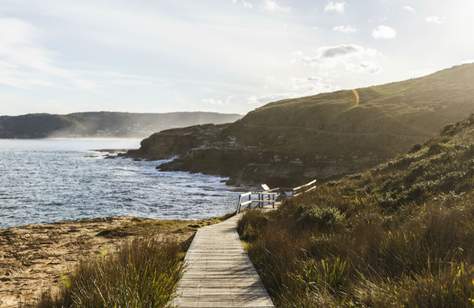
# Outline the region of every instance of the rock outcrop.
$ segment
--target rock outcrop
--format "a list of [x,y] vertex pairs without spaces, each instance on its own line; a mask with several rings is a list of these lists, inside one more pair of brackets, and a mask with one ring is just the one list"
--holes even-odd
[[[343,161],[322,159],[316,159],[310,160],[306,157],[300,156],[296,153],[292,155],[285,154],[262,147],[244,144],[231,134],[229,134],[231,125],[204,125],[163,131],[152,135],[142,141],[140,149],[128,151],[124,156],[140,159],[157,160],[174,159],[157,167],[163,171],[185,171],[230,177],[228,184],[234,185],[267,183],[271,185],[290,186],[296,183],[317,177],[322,178],[328,178],[352,172],[356,170],[352,165]],[[374,162],[369,160],[366,164],[370,165]]]

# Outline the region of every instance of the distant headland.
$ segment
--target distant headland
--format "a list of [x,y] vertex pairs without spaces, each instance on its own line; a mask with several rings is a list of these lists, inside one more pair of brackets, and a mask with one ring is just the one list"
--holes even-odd
[[135,113],[113,112],[83,112],[64,115],[40,113],[41,114],[29,114],[17,116],[0,116],[0,138],[21,138],[28,139],[58,137],[130,137],[141,138],[162,130],[173,128],[211,123],[218,124],[233,122],[241,118],[241,115],[235,114],[228,114],[208,112],[185,112],[163,113]]

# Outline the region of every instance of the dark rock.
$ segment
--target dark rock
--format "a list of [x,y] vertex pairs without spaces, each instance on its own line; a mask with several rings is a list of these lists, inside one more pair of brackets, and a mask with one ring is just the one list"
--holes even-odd
[[96,234],[97,237],[114,238],[120,238],[127,237],[133,235],[132,233],[127,232],[119,230],[102,230]]

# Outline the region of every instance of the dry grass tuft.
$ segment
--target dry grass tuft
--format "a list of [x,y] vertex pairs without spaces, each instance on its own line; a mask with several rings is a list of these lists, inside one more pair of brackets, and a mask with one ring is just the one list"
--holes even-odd
[[178,281],[181,276],[183,268],[182,257],[182,247],[175,242],[163,242],[150,238],[144,239],[135,239],[124,244],[116,254],[107,255],[97,259],[84,261],[77,268],[73,274],[63,279],[63,287],[57,296],[46,295],[34,306],[38,308],[55,307],[59,308],[69,307],[166,307],[172,298]]
[[[472,307],[474,296],[474,204],[474,193],[466,196],[453,207],[450,201],[434,201],[429,204],[413,205],[409,208],[386,212],[382,207],[372,204],[361,205],[360,212],[354,211],[343,196],[338,209],[335,195],[327,197],[332,200],[330,207],[313,204],[314,198],[302,198],[288,202],[274,213],[267,213],[252,211],[245,214],[239,225],[239,232],[248,243],[248,252],[276,304],[281,307],[354,307]],[[354,198],[354,203],[360,202]]]

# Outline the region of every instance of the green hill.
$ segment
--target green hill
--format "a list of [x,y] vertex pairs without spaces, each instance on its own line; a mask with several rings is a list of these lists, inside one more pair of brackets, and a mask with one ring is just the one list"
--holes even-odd
[[355,174],[320,186],[314,191],[289,200],[274,213],[252,211],[245,214],[239,225],[241,237],[248,242],[249,254],[278,307],[473,307],[474,298],[474,115],[464,121],[445,127],[441,135],[422,145],[416,146],[409,152],[363,173]]
[[82,113],[74,113],[66,115],[42,114],[30,114],[19,116],[0,116],[0,138],[36,138],[59,137],[142,137],[161,130],[179,127],[194,125],[211,123],[218,124],[232,122],[240,118],[240,116],[235,114],[224,114],[204,112],[183,112],[156,114],[138,113],[105,112],[86,112]]
[[[415,144],[425,141],[438,133],[443,126],[461,120],[474,111],[474,64],[468,64],[441,71],[425,77],[383,85],[353,90],[348,90],[274,102],[253,111],[237,122],[224,126],[206,127],[207,138],[191,133],[203,130],[190,128],[165,132],[153,135],[143,142],[143,148],[132,155],[150,158],[161,158],[179,155],[181,158],[161,167],[165,170],[185,170],[230,176],[233,183],[248,182],[267,182],[274,185],[288,185],[314,178],[329,178],[366,169],[406,151]],[[190,141],[187,147],[180,146],[178,151],[173,151],[171,144],[184,136]]]

